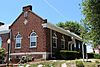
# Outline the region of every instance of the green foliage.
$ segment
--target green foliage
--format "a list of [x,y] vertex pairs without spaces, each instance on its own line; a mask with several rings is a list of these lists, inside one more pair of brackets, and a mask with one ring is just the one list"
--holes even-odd
[[5,54],[5,50],[6,49],[0,48],[0,63],[3,63],[4,62]]
[[56,25],[62,28],[66,27],[65,26],[65,23],[61,22],[60,22],[57,24]]
[[94,44],[94,47],[98,45],[100,45],[100,0],[83,0],[82,5],[82,12],[85,17],[83,21],[85,24],[85,26],[86,24],[88,29],[89,29],[88,33],[90,33],[88,35],[91,40],[92,40],[92,44]]
[[1,48],[0,49],[0,58],[2,58],[5,54],[5,49]]
[[76,66],[79,67],[84,67],[84,65],[82,61],[76,61]]
[[95,53],[87,53],[89,59],[90,58],[94,58]]
[[94,54],[94,58],[96,59],[100,59],[100,54]]
[[99,61],[95,61],[95,63],[100,63]]
[[80,57],[79,52],[75,51],[73,51],[61,50],[60,53],[62,59],[65,59],[72,60]]
[[67,30],[71,30],[69,31],[76,33],[74,34],[80,35],[84,29],[84,27],[77,22],[71,21],[67,21],[65,22],[60,22],[57,24],[56,25],[63,28]]

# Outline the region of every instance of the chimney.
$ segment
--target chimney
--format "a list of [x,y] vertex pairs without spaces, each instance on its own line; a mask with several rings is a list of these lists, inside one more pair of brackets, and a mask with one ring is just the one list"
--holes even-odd
[[24,12],[28,11],[32,11],[32,6],[30,5],[26,6],[24,6],[23,9]]
[[44,19],[44,23],[47,23],[47,19]]

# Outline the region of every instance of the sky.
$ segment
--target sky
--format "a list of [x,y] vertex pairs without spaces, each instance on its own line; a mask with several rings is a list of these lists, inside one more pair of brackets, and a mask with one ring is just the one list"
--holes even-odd
[[[82,16],[81,10],[79,4],[81,4],[82,0],[58,0],[60,1],[56,0],[1,0],[0,3],[0,21],[4,23],[6,24],[4,25],[8,25],[7,26],[13,23],[16,18],[20,15],[22,11],[22,7],[29,5],[32,5],[33,9],[32,7],[32,11],[36,13],[38,15],[44,19],[46,19],[53,24],[57,24],[59,22],[74,21],[76,21],[80,23],[81,25],[80,20],[81,20],[83,15]],[[87,51],[91,51],[90,48],[92,47],[88,46],[87,48],[89,48],[89,50]],[[3,28],[5,28],[4,26]]]
[[79,4],[83,1],[81,0],[58,0],[60,1],[56,0],[1,0],[0,3],[0,21],[6,23],[4,24],[9,24],[13,23],[15,19],[19,16],[22,11],[22,8],[23,6],[32,5],[33,7],[32,11],[36,13],[38,15],[44,19],[46,19],[50,22],[54,24],[57,24],[59,22],[64,22],[68,21],[72,20],[70,21],[75,21],[80,22],[80,21],[82,17],[82,16]]

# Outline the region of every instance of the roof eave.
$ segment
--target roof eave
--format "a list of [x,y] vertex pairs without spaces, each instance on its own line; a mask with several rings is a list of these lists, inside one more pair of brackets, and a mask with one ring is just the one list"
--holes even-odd
[[10,33],[10,30],[2,30],[4,31],[0,31],[0,34],[3,34]]
[[50,23],[45,23],[41,25],[45,28],[48,28],[56,31],[66,35],[72,37],[73,37],[78,40],[82,41],[82,38],[77,35],[73,33],[68,30],[66,30],[60,27],[54,25]]

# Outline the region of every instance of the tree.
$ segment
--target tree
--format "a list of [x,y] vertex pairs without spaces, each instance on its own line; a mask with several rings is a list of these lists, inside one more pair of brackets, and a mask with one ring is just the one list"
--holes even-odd
[[83,0],[82,5],[82,12],[85,17],[86,18],[82,21],[88,26],[89,31],[88,31],[90,39],[91,39],[94,46],[94,47],[98,45],[100,45],[100,0]]
[[56,25],[65,29],[65,30],[69,30],[74,33],[78,35],[82,35],[80,34],[85,30],[84,27],[77,22],[71,21],[67,21],[64,23],[65,22],[60,22],[57,24]]
[[65,26],[66,25],[62,22],[57,23],[59,24],[55,24],[58,26],[64,28]]

